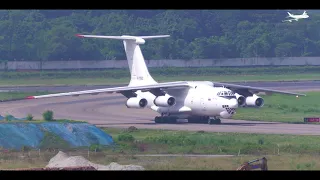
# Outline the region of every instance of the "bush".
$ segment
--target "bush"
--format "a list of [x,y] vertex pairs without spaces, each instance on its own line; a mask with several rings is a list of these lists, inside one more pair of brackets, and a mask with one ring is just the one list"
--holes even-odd
[[92,144],[89,148],[90,151],[101,152],[102,151],[102,147],[98,144]]
[[33,118],[32,114],[28,114],[26,118],[28,121],[32,121],[33,119]]
[[124,134],[120,134],[118,137],[118,139],[119,141],[132,142],[135,140],[133,136],[131,134],[125,133]]
[[134,126],[130,126],[127,130],[127,132],[133,132],[139,130]]
[[11,121],[12,119],[12,115],[6,115],[5,117],[5,121]]
[[23,152],[27,152],[31,150],[31,147],[26,146],[22,146],[21,151]]
[[45,111],[42,115],[44,120],[47,121],[53,121],[54,120],[53,117],[53,111],[49,110]]

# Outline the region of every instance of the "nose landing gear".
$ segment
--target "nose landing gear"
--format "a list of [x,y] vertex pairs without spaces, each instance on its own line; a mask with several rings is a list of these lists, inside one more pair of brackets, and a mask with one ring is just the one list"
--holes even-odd
[[221,120],[218,118],[209,118],[208,120],[208,124],[221,124]]

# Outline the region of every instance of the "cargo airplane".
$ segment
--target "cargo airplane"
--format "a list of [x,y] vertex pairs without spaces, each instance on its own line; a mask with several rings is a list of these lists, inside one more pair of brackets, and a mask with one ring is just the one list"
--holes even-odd
[[247,86],[225,83],[206,81],[187,81],[165,82],[159,83],[150,75],[139,45],[146,43],[145,40],[157,38],[169,37],[169,35],[145,36],[130,36],[126,35],[120,36],[81,35],[78,33],[77,37],[88,38],[98,38],[122,40],[123,42],[131,76],[131,80],[127,86],[108,88],[89,90],[70,92],[52,94],[26,97],[26,99],[31,99],[50,98],[64,96],[76,96],[88,94],[111,93],[119,93],[127,98],[125,105],[129,108],[149,108],[159,113],[154,119],[155,123],[175,123],[179,119],[187,119],[189,123],[206,123],[210,124],[217,123],[221,123],[220,118],[230,118],[236,113],[236,109],[240,107],[262,107],[264,104],[264,99],[255,94],[259,92],[287,94],[296,96],[301,94]]
[[292,22],[293,20],[298,21],[300,19],[304,19],[309,18],[309,16],[305,10],[303,13],[304,14],[298,15],[294,15],[289,12],[287,12],[288,14],[287,18],[291,18],[293,19],[283,20],[283,22],[287,21]]

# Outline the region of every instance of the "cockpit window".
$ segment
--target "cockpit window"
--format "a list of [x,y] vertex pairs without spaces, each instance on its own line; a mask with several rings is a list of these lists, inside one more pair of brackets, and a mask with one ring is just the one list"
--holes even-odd
[[232,91],[219,91],[217,94],[217,96],[222,97],[233,97],[231,98],[235,97],[235,93]]

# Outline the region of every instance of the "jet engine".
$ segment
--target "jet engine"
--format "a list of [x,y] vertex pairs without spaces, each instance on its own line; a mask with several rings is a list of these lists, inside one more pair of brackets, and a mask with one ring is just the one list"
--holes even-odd
[[239,106],[244,106],[246,102],[246,98],[244,96],[240,95],[237,93],[235,93],[236,98]]
[[145,42],[145,40],[141,38],[136,38],[136,43],[139,44],[144,44]]
[[249,106],[262,107],[264,104],[264,100],[260,97],[254,94],[253,96],[248,96],[246,99],[246,105]]
[[131,97],[133,98],[129,98],[126,102],[126,106],[129,108],[143,108],[147,106],[147,100],[143,98],[135,97]]
[[171,96],[165,95],[167,96],[159,96],[154,99],[154,103],[156,106],[165,107],[171,106],[175,104],[176,102],[175,98]]

